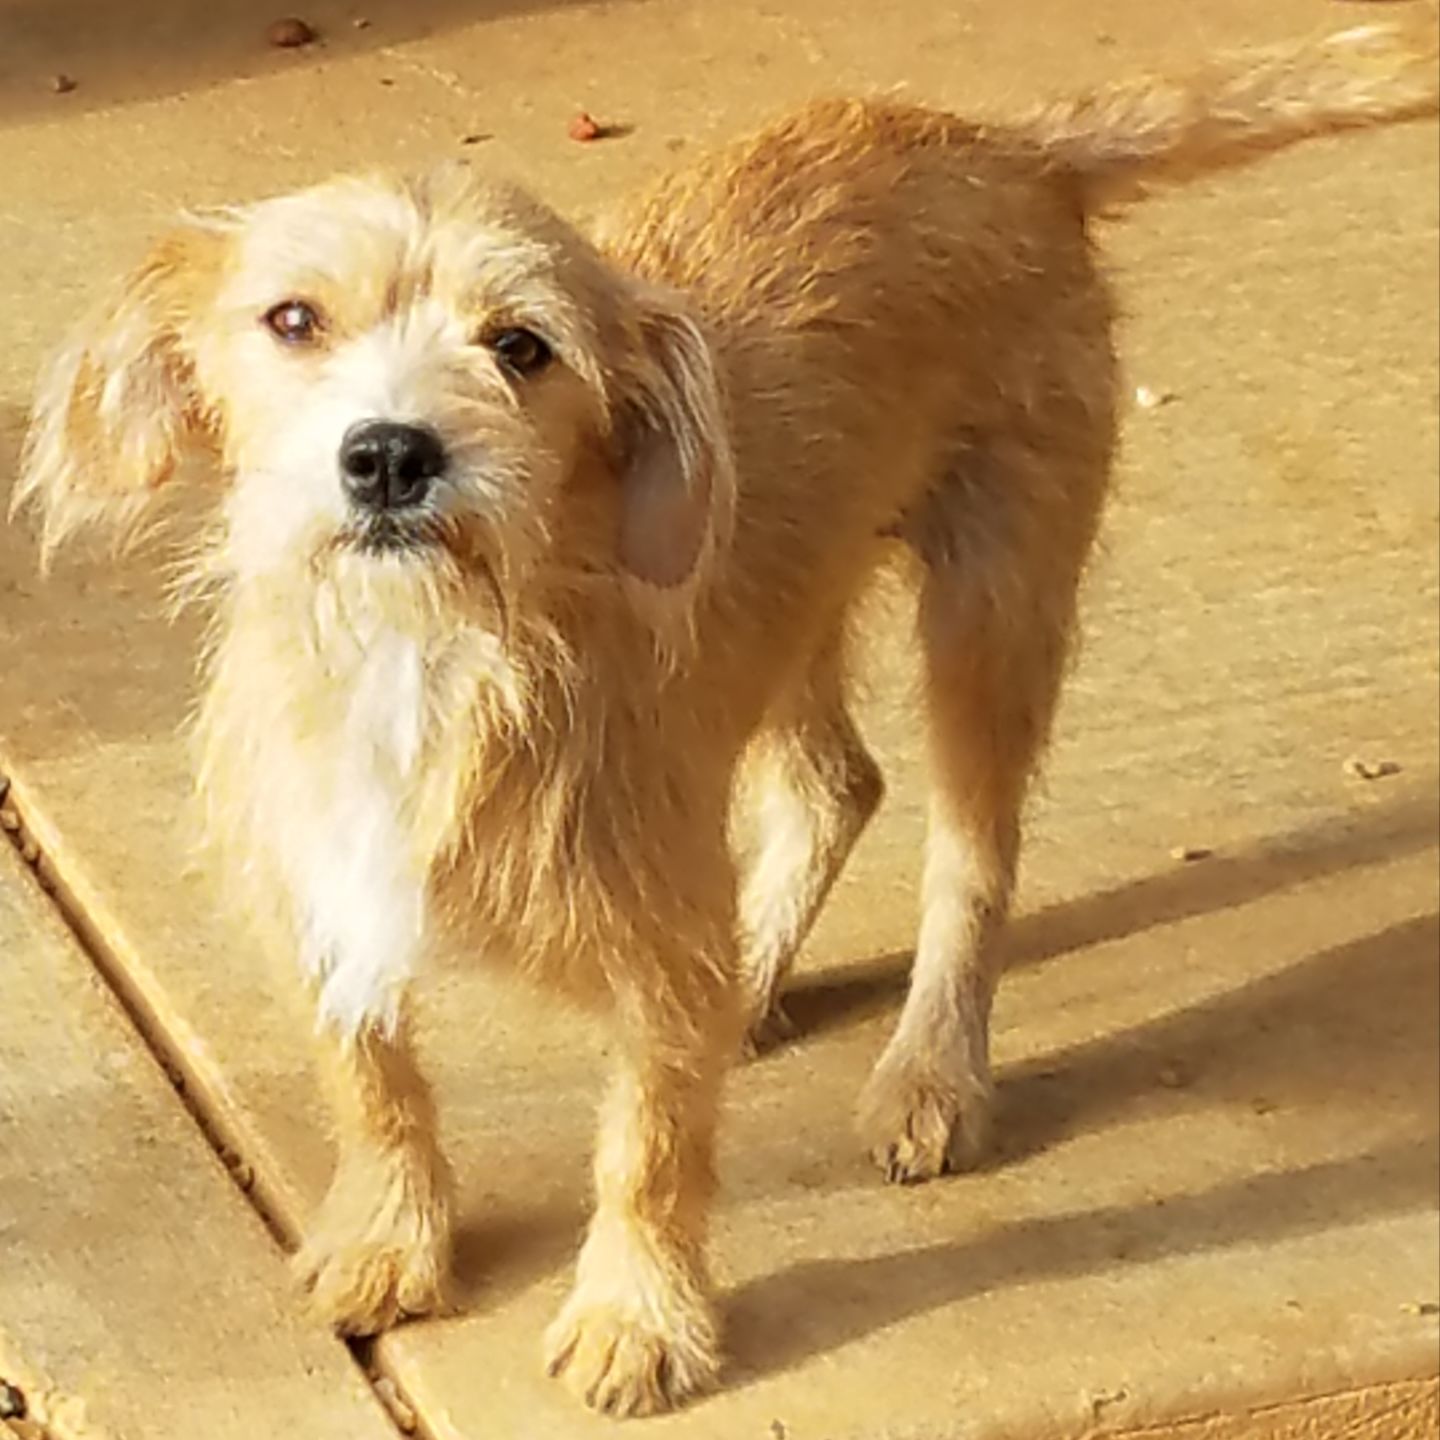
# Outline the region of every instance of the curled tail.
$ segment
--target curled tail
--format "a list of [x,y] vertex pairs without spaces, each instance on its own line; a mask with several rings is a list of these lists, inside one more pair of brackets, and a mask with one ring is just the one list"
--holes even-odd
[[1120,83],[1074,99],[1047,104],[1020,120],[1018,127],[1060,166],[1081,178],[1097,204],[1130,196],[1153,183],[1178,182],[1311,137],[1434,114],[1440,111],[1440,27],[1428,6],[1425,22],[1410,27],[1366,26],[1282,47],[1254,51],[1214,65],[1184,80],[1152,79]]

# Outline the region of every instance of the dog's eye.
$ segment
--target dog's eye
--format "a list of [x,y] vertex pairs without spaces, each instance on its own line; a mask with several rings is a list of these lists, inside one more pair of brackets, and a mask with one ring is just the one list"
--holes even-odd
[[311,343],[317,338],[322,328],[321,316],[312,305],[300,299],[288,299],[274,306],[263,315],[262,322],[275,336],[287,344],[298,345]]
[[487,343],[503,364],[517,375],[526,376],[537,373],[547,365],[552,357],[552,350],[543,339],[528,329],[520,328],[508,328],[490,337]]

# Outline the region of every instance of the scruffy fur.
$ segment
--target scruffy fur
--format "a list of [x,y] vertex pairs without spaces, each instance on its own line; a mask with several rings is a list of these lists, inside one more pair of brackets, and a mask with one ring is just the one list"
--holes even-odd
[[[891,103],[818,103],[658,185],[591,240],[515,190],[449,171],[420,180],[352,179],[184,224],[78,330],[42,381],[18,496],[42,511],[47,546],[92,520],[132,527],[164,490],[182,445],[206,443],[219,455],[224,504],[192,567],[216,608],[196,749],[209,825],[254,913],[280,931],[314,982],[342,1149],[333,1187],[296,1263],[320,1313],[343,1331],[369,1333],[438,1304],[449,1257],[449,1187],[428,1093],[408,1054],[405,991],[425,956],[441,947],[498,963],[614,1016],[617,1059],[595,1158],[597,1205],[574,1291],[545,1340],[549,1366],[592,1406],[621,1415],[661,1410],[713,1384],[721,1355],[704,1249],[719,1082],[742,1044],[784,1031],[778,990],[832,882],[881,797],[882,780],[847,710],[846,622],[876,570],[901,559],[914,570],[934,785],[912,991],[860,1107],[866,1141],[888,1179],[915,1182],[976,1161],[990,1130],[988,1019],[1027,783],[1048,734],[1115,443],[1117,396],[1110,299],[1092,257],[1086,222],[1101,206],[1302,137],[1435,111],[1434,28],[1415,38],[1373,29],[1222,65],[1186,84],[1140,81],[993,126]],[[335,454],[346,426],[371,417],[431,424],[450,453],[443,481],[390,548],[370,544],[341,492]],[[748,757],[762,778],[756,852],[739,878],[729,839],[737,767]],[[538,374],[507,373],[491,342],[499,326],[542,334],[556,358]],[[307,343],[282,346],[258,319],[295,296],[325,321]]]

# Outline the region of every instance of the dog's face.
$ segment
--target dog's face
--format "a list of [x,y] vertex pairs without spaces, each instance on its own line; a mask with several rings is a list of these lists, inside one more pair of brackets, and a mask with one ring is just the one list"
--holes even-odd
[[474,194],[419,196],[363,183],[340,184],[259,206],[233,237],[232,252],[194,341],[199,389],[217,401],[235,487],[230,500],[232,563],[242,575],[335,549],[402,559],[438,546],[514,571],[523,571],[556,520],[557,492],[579,464],[587,469],[611,427],[604,355],[625,342],[618,289],[586,248],[540,211],[520,212],[516,202],[466,203]]
[[167,481],[186,439],[203,438],[219,450],[229,487],[218,567],[232,583],[272,574],[361,575],[375,568],[437,572],[504,607],[525,601],[536,585],[585,586],[629,576],[661,590],[684,590],[722,535],[730,482],[721,400],[708,343],[676,303],[621,273],[557,217],[513,190],[479,185],[457,169],[411,184],[348,179],[199,222],[167,237],[55,360],[40,391],[19,494],[42,505],[50,539],[93,519],[133,520]]

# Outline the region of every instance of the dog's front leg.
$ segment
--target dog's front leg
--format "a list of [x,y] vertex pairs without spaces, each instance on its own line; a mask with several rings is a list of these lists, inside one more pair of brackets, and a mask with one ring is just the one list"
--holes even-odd
[[720,1368],[719,1334],[704,1251],[707,1213],[713,1185],[713,1147],[718,1096],[723,1073],[738,1043],[739,995],[725,995],[707,1016],[690,1013],[671,1027],[652,1011],[625,1029],[622,1056],[602,1109],[595,1169],[597,1208],[580,1255],[575,1289],[546,1336],[547,1366],[590,1406],[613,1415],[640,1415],[668,1409],[713,1384]]
[[450,1260],[450,1176],[436,1145],[434,1107],[428,1087],[414,1066],[403,1017],[392,1032],[370,1022],[352,1035],[325,1024],[322,1028],[323,1065],[338,1125],[338,1163],[330,1189],[294,1264],[316,1314],[345,1334],[373,1335],[405,1316],[431,1312],[441,1303]]

